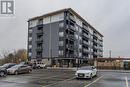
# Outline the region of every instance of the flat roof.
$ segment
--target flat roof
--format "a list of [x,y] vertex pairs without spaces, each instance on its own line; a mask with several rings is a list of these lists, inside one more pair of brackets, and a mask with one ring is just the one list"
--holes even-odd
[[92,26],[84,19],[77,13],[72,9],[70,8],[66,8],[64,9],[63,9],[56,11],[51,12],[43,15],[34,17],[29,19],[28,22],[33,20],[40,19],[46,17],[55,15],[59,13],[61,13],[65,11],[69,11],[73,13],[75,15],[80,19],[86,23],[95,31],[103,37],[103,35],[99,32]]

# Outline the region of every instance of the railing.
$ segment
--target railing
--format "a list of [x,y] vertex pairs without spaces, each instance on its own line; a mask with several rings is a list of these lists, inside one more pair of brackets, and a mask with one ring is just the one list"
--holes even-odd
[[83,41],[83,44],[89,45],[89,42]]
[[73,16],[69,16],[71,20],[75,22],[75,18]]
[[89,38],[89,35],[88,35],[84,33],[83,32],[83,36],[84,36],[88,38]]
[[83,49],[83,51],[88,53],[89,52],[91,51],[88,49]]

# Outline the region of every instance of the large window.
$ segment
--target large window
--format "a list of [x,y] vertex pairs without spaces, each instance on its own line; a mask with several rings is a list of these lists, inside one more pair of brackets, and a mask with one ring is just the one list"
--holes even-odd
[[63,55],[63,51],[59,51],[59,55]]
[[63,41],[59,41],[59,46],[63,46]]
[[64,32],[59,32],[59,36],[62,37],[64,36]]
[[64,24],[62,21],[60,24],[59,22],[59,27],[62,28],[63,28]]

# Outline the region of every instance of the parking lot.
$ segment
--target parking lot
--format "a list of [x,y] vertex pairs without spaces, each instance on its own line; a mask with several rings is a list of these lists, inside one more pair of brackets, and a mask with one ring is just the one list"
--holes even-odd
[[75,71],[67,69],[40,69],[38,70],[33,70],[32,73],[28,74],[13,75],[9,75],[6,77],[0,77],[0,87],[129,87],[130,83],[130,73],[113,72],[109,71],[109,72],[104,71],[100,71],[98,72],[98,76],[93,78],[92,80],[88,79],[75,79],[74,72],[75,74]]

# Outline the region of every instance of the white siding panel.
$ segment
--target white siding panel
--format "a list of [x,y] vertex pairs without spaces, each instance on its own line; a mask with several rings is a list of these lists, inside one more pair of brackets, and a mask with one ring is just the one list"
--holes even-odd
[[[47,17],[43,19],[43,24],[46,24],[55,22],[59,21],[64,20],[64,13],[61,13],[59,14],[48,17]],[[50,19],[51,17],[51,21]]]
[[55,15],[51,17],[51,22],[55,22],[59,21],[64,20],[64,14],[62,13]]
[[37,26],[38,20],[33,20],[29,22],[29,28]]
[[43,19],[43,24],[47,24],[50,23],[50,17],[47,17]]

